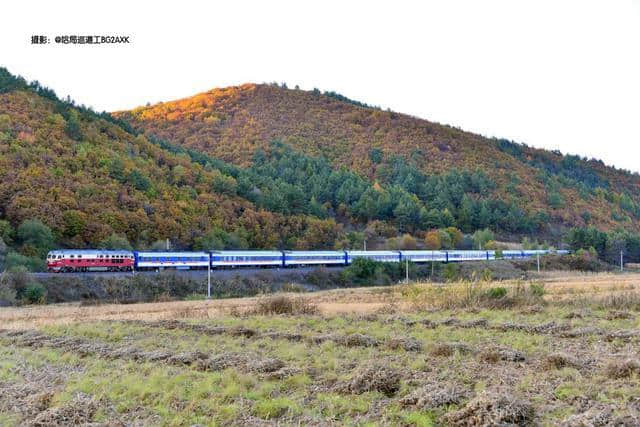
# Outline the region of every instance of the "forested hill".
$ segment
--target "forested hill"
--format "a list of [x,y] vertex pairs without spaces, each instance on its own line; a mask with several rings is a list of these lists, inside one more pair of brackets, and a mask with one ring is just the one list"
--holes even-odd
[[600,252],[619,247],[618,242],[638,242],[637,256],[640,260],[640,236],[617,232],[605,237],[596,230],[623,229],[636,232],[640,229],[639,177],[592,161],[531,148],[501,140],[491,140],[459,130],[361,104],[337,94],[291,90],[274,85],[251,85],[215,90],[186,99],[114,114],[96,112],[63,99],[37,82],[30,83],[0,67],[0,267],[25,265],[38,270],[48,249],[55,247],[162,248],[167,238],[175,249],[307,249],[360,248],[366,239],[368,248],[469,249],[492,240],[538,240],[560,245],[569,227],[590,225],[594,228],[573,232],[566,241],[576,248],[593,246]]
[[[640,228],[640,179],[637,175],[605,166],[602,162],[529,147],[504,140],[489,139],[451,127],[365,105],[331,92],[305,91],[269,84],[246,84],[241,86],[213,90],[177,101],[161,103],[114,114],[138,128],[176,144],[196,150],[245,168],[271,158],[274,140],[281,141],[300,155],[327,158],[329,167],[336,170],[343,166],[383,191],[365,193],[356,191],[344,205],[348,215],[364,222],[374,219],[387,219],[389,211],[385,206],[385,197],[396,185],[416,197],[417,206],[411,228],[424,229],[447,225],[449,213],[455,217],[454,224],[466,232],[487,226],[502,233],[529,233],[547,236],[560,235],[567,227],[591,225],[606,231],[620,227],[637,232]],[[268,171],[296,185],[290,174],[300,173],[299,166],[278,164],[286,169]],[[429,213],[428,218],[419,219],[421,207]],[[320,196],[316,201],[323,203],[328,201]],[[300,185],[309,192],[304,182]]]
[[235,169],[205,156],[195,156],[195,160],[181,149],[127,130],[126,124],[119,123],[108,114],[98,114],[69,100],[62,101],[50,90],[35,83],[30,84],[0,68],[0,272],[7,246],[15,249],[14,258],[22,256],[41,258],[52,247],[90,247],[135,248],[164,247],[167,238],[174,248],[204,249],[221,248],[332,247],[341,231],[333,219],[301,214],[285,214],[276,212],[245,197],[249,192],[260,193],[260,189],[246,182],[242,192],[236,191]]

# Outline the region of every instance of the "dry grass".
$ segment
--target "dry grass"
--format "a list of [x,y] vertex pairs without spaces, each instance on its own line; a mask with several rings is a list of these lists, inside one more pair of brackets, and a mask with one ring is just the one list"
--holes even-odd
[[247,314],[258,315],[314,315],[319,313],[318,306],[314,303],[307,299],[300,297],[293,298],[286,295],[278,295],[268,297],[260,298],[252,309],[249,309]]
[[625,360],[617,360],[609,362],[605,369],[606,373],[609,377],[617,379],[622,378],[627,378],[635,374],[640,373],[640,361],[633,359],[627,359]]
[[[0,425],[20,425],[38,419],[61,423],[57,414],[67,414],[70,405],[88,403],[86,415],[78,412],[78,423],[120,422],[126,425],[191,425],[212,422],[218,425],[501,425],[553,425],[580,420],[591,422],[608,414],[612,424],[640,415],[636,403],[640,365],[636,353],[640,336],[634,308],[619,308],[635,298],[626,290],[598,292],[595,296],[554,300],[555,285],[544,281],[546,295],[527,295],[529,282],[455,283],[446,286],[424,283],[396,287],[357,289],[229,300],[124,305],[27,307],[0,311],[0,319],[7,330],[30,324],[31,331],[0,331]],[[503,286],[510,304],[486,304],[487,289]],[[40,376],[54,367],[71,375]],[[468,301],[480,301],[481,307],[468,306]],[[412,297],[422,301],[418,312]]]
[[[334,290],[305,294],[281,294],[294,299],[299,298],[301,306],[316,306],[318,313],[325,315],[352,313],[371,313],[390,314],[410,311],[463,306],[468,309],[499,304],[513,307],[514,299],[502,301],[480,300],[481,293],[492,286],[505,287],[510,294],[514,295],[527,289],[530,283],[519,281],[506,281],[494,283],[454,283],[443,285],[426,282],[396,287],[378,287]],[[77,303],[5,308],[0,309],[0,324],[5,328],[22,328],[35,327],[51,324],[71,324],[77,321],[96,320],[135,319],[154,320],[184,318],[211,319],[228,315],[244,315],[268,298],[262,297],[217,300],[181,301],[132,304],[125,305],[113,304],[86,306]],[[518,304],[524,311],[533,306],[532,315],[542,310],[543,304],[570,304],[580,310],[596,301],[599,308],[622,311],[640,310],[640,274],[585,273],[550,272],[542,274],[534,283],[544,285],[545,293],[542,301],[525,294]]]

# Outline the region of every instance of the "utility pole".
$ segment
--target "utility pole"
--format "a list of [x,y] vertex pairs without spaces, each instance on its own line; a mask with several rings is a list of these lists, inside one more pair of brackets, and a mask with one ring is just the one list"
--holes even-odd
[[431,265],[432,263],[431,274],[431,279],[433,278],[434,270],[434,266],[435,262],[434,257],[434,252],[432,249],[431,259],[432,257],[432,261]]
[[408,266],[409,268],[408,263],[408,258],[406,258],[406,278],[405,280],[407,285],[409,282],[409,273]]
[[209,259],[208,266],[208,284],[207,295],[207,299],[211,299],[211,259]]
[[540,273],[540,256],[538,252],[537,257],[537,272]]

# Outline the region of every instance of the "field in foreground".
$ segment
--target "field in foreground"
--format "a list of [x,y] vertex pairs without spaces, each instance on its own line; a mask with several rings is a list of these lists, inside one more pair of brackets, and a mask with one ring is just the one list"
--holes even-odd
[[323,425],[330,424],[381,425],[482,425],[503,424],[528,425],[638,425],[640,421],[640,337],[638,275],[546,275],[536,282],[422,284],[221,301],[200,301],[93,307],[66,305],[0,310],[0,421],[0,425],[61,425],[91,423],[110,425]]

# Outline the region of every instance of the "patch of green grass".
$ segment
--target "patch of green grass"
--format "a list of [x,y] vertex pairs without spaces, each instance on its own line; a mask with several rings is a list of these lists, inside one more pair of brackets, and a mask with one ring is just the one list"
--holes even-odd
[[320,393],[315,400],[314,405],[320,409],[320,413],[323,417],[334,420],[342,420],[346,418],[365,413],[369,410],[370,404],[366,396],[361,395],[347,396],[336,393]]
[[273,419],[278,418],[287,413],[294,415],[300,413],[300,407],[295,402],[288,398],[284,397],[279,397],[275,398],[267,398],[259,400],[254,404],[252,412],[256,416],[263,419]]
[[420,427],[430,427],[435,425],[435,417],[432,412],[416,411],[412,411],[401,415],[405,423],[409,425]]
[[557,399],[562,400],[566,400],[583,395],[582,391],[573,384],[568,383],[564,383],[559,386],[555,389],[553,394]]
[[0,413],[0,426],[9,427],[15,426],[19,425],[20,417],[18,414],[8,413]]
[[5,354],[7,353],[4,348],[0,348],[0,381],[7,382],[15,382],[19,376],[16,373],[17,363],[11,360],[5,359]]

